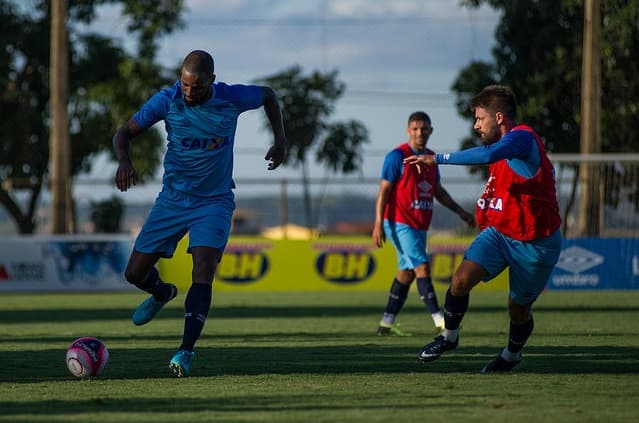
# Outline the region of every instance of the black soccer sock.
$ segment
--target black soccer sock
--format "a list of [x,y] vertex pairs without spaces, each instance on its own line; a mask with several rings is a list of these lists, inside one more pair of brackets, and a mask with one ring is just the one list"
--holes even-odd
[[532,333],[534,328],[534,321],[532,315],[531,315],[530,319],[526,322],[522,324],[516,324],[511,321],[510,325],[508,347],[508,351],[515,353],[520,352],[523,348],[528,339]]
[[141,282],[133,284],[140,289],[152,295],[158,301],[165,301],[169,299],[173,294],[173,289],[170,284],[163,282],[159,276],[158,271],[154,266],[149,272],[146,278]]
[[452,295],[449,288],[446,293],[446,296],[444,309],[445,329],[457,330],[459,327],[464,316],[468,309],[469,301],[469,294],[461,296],[456,296]]
[[397,315],[401,310],[407,298],[410,285],[400,283],[397,279],[394,279],[389,293],[389,298],[386,309],[387,314]]
[[185,314],[184,331],[182,343],[179,350],[193,351],[196,342],[200,336],[210,308],[212,297],[212,285],[206,284],[194,283],[189,290],[185,302]]
[[435,291],[430,277],[419,277],[416,279],[417,287],[420,297],[424,303],[431,314],[438,313],[440,309]]

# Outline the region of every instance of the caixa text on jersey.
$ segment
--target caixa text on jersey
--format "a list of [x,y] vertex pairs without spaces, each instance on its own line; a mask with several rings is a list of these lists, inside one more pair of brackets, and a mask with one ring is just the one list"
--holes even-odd
[[501,211],[503,210],[503,202],[502,198],[494,197],[487,198],[479,198],[476,203],[479,209],[483,210],[487,208],[490,209]]

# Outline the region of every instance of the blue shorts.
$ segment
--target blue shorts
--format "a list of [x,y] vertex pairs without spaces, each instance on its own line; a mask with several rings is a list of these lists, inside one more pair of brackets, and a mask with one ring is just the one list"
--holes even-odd
[[427,249],[427,232],[422,230],[418,230],[405,224],[384,220],[384,230],[387,238],[392,244],[397,252],[398,264],[398,269],[402,270],[409,269],[413,269],[419,265],[429,262],[429,257]]
[[166,259],[173,256],[178,243],[188,231],[189,238],[188,253],[194,247],[204,246],[224,250],[230,234],[233,211],[235,207],[234,197],[231,191],[227,196],[203,199],[186,195],[182,193],[163,190],[159,195],[135,241],[134,249],[139,252],[150,254],[159,254]]
[[550,236],[526,242],[512,239],[502,234],[492,227],[488,227],[481,232],[468,248],[464,258],[480,264],[489,274],[484,280],[488,282],[508,267],[509,271],[509,294],[511,299],[522,306],[532,303],[544,289],[561,252],[562,242],[562,237],[559,229]]

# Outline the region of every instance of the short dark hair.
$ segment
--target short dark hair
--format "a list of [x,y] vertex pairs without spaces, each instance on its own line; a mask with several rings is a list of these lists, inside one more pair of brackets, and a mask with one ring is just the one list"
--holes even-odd
[[410,124],[410,122],[417,121],[423,121],[427,122],[429,126],[432,126],[431,121],[431,120],[428,114],[422,111],[417,111],[412,113],[411,113],[408,119],[408,124]]
[[470,107],[471,111],[478,107],[485,109],[492,113],[500,112],[512,119],[516,119],[517,105],[515,96],[513,92],[509,87],[502,85],[490,85],[485,87],[482,91],[470,100]]
[[199,74],[204,73],[209,75],[213,75],[214,71],[214,61],[212,57],[208,52],[201,50],[194,50],[189,53],[185,58],[182,65],[183,69],[191,73]]

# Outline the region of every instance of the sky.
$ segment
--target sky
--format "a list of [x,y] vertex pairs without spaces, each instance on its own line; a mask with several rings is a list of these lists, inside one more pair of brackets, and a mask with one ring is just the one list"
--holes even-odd
[[[471,122],[460,119],[454,107],[455,98],[450,87],[460,70],[474,60],[490,60],[499,13],[487,7],[473,9],[461,8],[456,0],[228,0],[222,1],[186,0],[185,26],[160,40],[159,62],[167,66],[177,66],[189,51],[200,48],[209,51],[215,58],[217,80],[229,83],[251,83],[260,78],[280,72],[294,65],[300,65],[304,72],[337,70],[339,80],[346,84],[346,92],[338,101],[330,121],[358,120],[368,128],[370,140],[364,149],[364,164],[358,176],[378,179],[384,154],[407,139],[405,131],[408,115],[417,110],[426,111],[431,117],[435,129],[428,146],[438,152],[456,151],[463,137],[469,133]],[[236,136],[235,178],[260,178],[278,180],[285,177],[299,177],[299,169],[284,167],[268,172],[263,157],[272,140],[271,134],[263,129],[264,111],[259,109],[241,115]],[[91,29],[115,35],[126,46],[131,38],[126,36],[126,23],[118,8],[103,7]],[[114,171],[104,160],[98,160],[91,176],[110,174]],[[327,172],[322,166],[312,165],[311,177],[324,177]],[[460,171],[442,170],[442,174]]]

